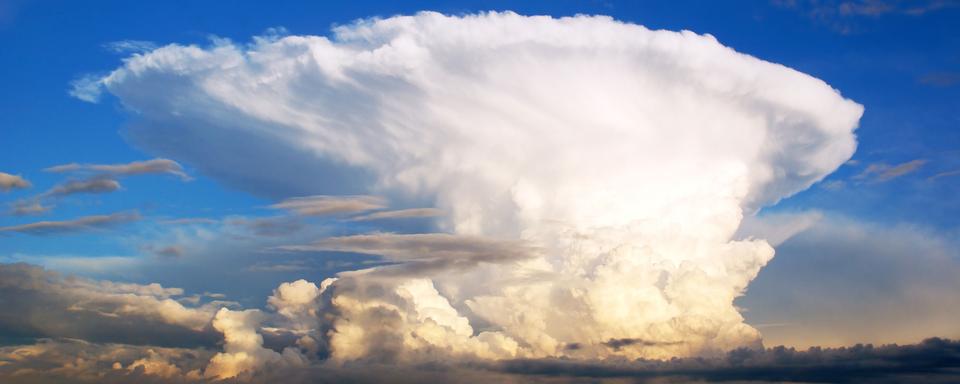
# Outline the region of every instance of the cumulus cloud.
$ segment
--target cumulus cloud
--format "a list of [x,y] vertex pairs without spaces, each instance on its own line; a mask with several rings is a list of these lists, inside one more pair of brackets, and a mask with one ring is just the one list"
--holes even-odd
[[104,177],[114,177],[149,174],[170,174],[176,176],[185,181],[191,180],[190,176],[186,174],[180,164],[172,160],[160,158],[143,161],[136,161],[124,164],[85,164],[71,163],[49,167],[44,171],[57,173],[78,172],[94,173]]
[[87,180],[72,180],[54,187],[42,195],[42,197],[61,197],[76,194],[100,194],[114,192],[121,188],[120,184],[116,180],[105,178],[95,178]]
[[273,369],[283,368],[288,365],[305,365],[305,359],[299,352],[291,348],[285,348],[281,354],[263,347],[263,337],[256,331],[263,320],[263,313],[257,310],[232,311],[226,308],[221,308],[217,313],[213,321],[213,327],[224,335],[224,352],[214,355],[204,371],[204,375],[211,378],[224,379],[232,378],[243,375],[248,376],[268,365]]
[[[708,35],[653,30],[603,17],[528,17],[506,12],[451,17],[426,11],[417,15],[365,20],[336,28],[332,38],[288,35],[239,44],[220,41],[209,47],[169,45],[131,58],[98,82],[136,116],[129,133],[134,142],[158,153],[195,164],[211,174],[259,193],[285,197],[328,192],[322,185],[390,196],[430,202],[446,213],[440,220],[448,235],[364,235],[320,241],[319,248],[382,254],[407,266],[420,264],[425,272],[383,276],[390,266],[341,274],[323,294],[320,307],[328,314],[331,359],[340,362],[432,361],[454,356],[489,359],[562,356],[574,358],[708,356],[735,348],[760,345],[760,334],[744,322],[733,302],[774,254],[764,239],[734,239],[743,217],[812,185],[844,163],[856,148],[854,133],[863,109],[821,81],[791,69],[735,52]],[[283,201],[273,206],[303,215],[353,213],[383,208],[383,202],[362,197],[349,203],[317,196]],[[540,250],[532,258],[514,258],[520,243]],[[466,266],[453,271],[429,267],[463,261]],[[460,250],[466,237],[491,239]],[[612,349],[609,340],[644,340]]]
[[131,212],[122,212],[105,215],[96,215],[80,217],[72,220],[58,221],[43,221],[12,226],[0,227],[0,233],[7,232],[14,232],[35,235],[49,235],[107,228],[115,225],[137,221],[141,218],[138,212],[133,211]]
[[67,277],[27,264],[0,264],[0,298],[5,308],[0,314],[0,339],[15,340],[24,338],[65,337],[95,341],[168,346],[182,346],[213,345],[218,337],[208,329],[208,323],[223,302],[211,302],[199,307],[184,306],[177,298],[184,293],[182,289],[164,287],[158,284],[145,285]]
[[386,207],[386,202],[383,198],[375,196],[309,196],[307,197],[299,197],[287,199],[279,203],[271,205],[271,208],[288,210],[299,215],[310,216],[319,216],[362,212]]
[[27,188],[31,186],[30,182],[18,175],[14,175],[2,172],[0,172],[0,190],[5,192],[14,189],[18,189]]

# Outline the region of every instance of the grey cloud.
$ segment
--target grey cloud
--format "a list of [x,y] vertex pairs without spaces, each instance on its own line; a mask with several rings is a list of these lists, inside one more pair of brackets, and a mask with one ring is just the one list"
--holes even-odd
[[248,218],[236,217],[225,220],[225,224],[242,227],[256,235],[261,236],[286,236],[296,232],[304,228],[304,223],[297,218],[281,216],[277,217],[255,218]]
[[873,346],[860,344],[849,347],[825,348],[814,347],[803,351],[780,346],[761,350],[741,349],[734,350],[718,358],[691,358],[666,360],[606,361],[582,362],[557,359],[527,360],[509,360],[489,365],[489,369],[523,375],[552,377],[563,381],[588,381],[582,379],[628,378],[645,382],[692,382],[696,381],[719,382],[821,382],[840,383],[863,382],[921,382],[948,383],[960,379],[960,373],[956,369],[960,364],[960,342],[932,337],[918,344]]
[[59,197],[77,194],[100,194],[114,192],[121,188],[120,184],[116,180],[105,178],[96,178],[87,180],[72,180],[60,185],[59,184],[42,195],[44,197]]
[[[738,349],[715,358],[695,358],[662,360],[637,360],[577,361],[562,359],[523,359],[492,362],[436,363],[420,365],[396,365],[375,363],[334,365],[317,362],[300,366],[271,367],[237,382],[260,383],[282,382],[287,383],[415,383],[430,382],[453,383],[591,383],[608,382],[667,383],[711,382],[791,383],[900,383],[904,382],[953,383],[960,379],[960,341],[932,338],[916,344],[904,345],[857,345],[839,348],[813,348],[806,350],[778,347],[759,350]],[[118,344],[103,344],[72,340],[42,340],[36,344],[0,347],[0,377],[4,382],[165,383],[209,382],[188,373],[202,369],[213,353],[205,349],[163,348]]]
[[319,216],[361,212],[384,208],[387,202],[381,197],[360,195],[348,196],[333,196],[317,195],[315,196],[299,197],[287,199],[271,206],[271,208],[288,210],[300,215],[309,216]]
[[18,175],[14,175],[2,172],[0,172],[0,191],[9,191],[13,189],[18,189],[27,188],[31,186],[30,182]]
[[32,200],[23,200],[14,202],[10,204],[10,213],[16,216],[35,215],[48,212],[54,207],[42,205],[38,199],[34,199]]
[[440,233],[418,234],[400,234],[378,233],[328,238],[308,245],[290,245],[278,247],[278,249],[290,251],[339,251],[381,256],[388,260],[402,263],[398,268],[404,273],[423,273],[440,269],[455,269],[471,267],[481,263],[501,263],[526,259],[534,256],[541,250],[519,240],[501,240],[482,237],[457,235]]
[[616,339],[611,339],[602,344],[608,347],[617,350],[627,347],[636,346],[645,347],[652,346],[669,345],[680,344],[683,342],[673,342],[653,341],[634,338],[620,338]]
[[182,246],[174,244],[175,245],[157,246],[151,246],[145,247],[146,250],[152,253],[157,256],[164,258],[177,258],[181,257],[185,254],[185,250]]
[[185,181],[191,180],[190,176],[186,174],[180,164],[172,160],[160,158],[143,161],[137,161],[124,164],[82,164],[74,163],[59,165],[45,169],[45,171],[57,173],[76,172],[90,172],[110,176],[125,176],[149,174],[170,174],[176,176]]
[[960,73],[952,72],[934,72],[920,77],[918,81],[922,84],[938,87],[949,87],[960,83]]
[[920,169],[928,161],[923,159],[917,159],[891,166],[883,163],[876,163],[868,165],[866,169],[853,178],[860,180],[870,180],[880,182],[888,181],[914,172]]
[[358,221],[378,220],[391,219],[420,218],[429,217],[438,217],[443,215],[445,211],[435,208],[414,208],[410,209],[395,210],[376,212],[355,217],[351,220]]
[[211,302],[199,307],[185,307],[175,299],[183,294],[181,289],[163,287],[158,284],[141,285],[92,280],[75,277],[67,277],[27,264],[0,264],[0,301],[4,309],[0,313],[0,341],[7,342],[34,338],[55,337],[77,338],[90,341],[163,346],[213,346],[220,337],[209,329],[208,323],[216,308],[224,304]]
[[140,214],[135,212],[121,212],[108,215],[98,215],[81,217],[76,219],[63,221],[44,221],[26,224],[12,226],[0,227],[0,233],[5,232],[15,232],[34,235],[45,235],[74,232],[96,229],[106,228],[115,225],[140,220]]

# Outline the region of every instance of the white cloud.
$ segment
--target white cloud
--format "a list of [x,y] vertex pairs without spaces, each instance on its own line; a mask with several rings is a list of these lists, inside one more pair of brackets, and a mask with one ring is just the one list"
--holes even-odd
[[100,76],[92,75],[86,75],[73,80],[70,84],[69,95],[83,101],[91,103],[98,103],[102,95],[103,90],[102,85],[102,80]]
[[[207,173],[260,193],[283,197],[348,190],[359,184],[366,191],[430,201],[447,213],[441,222],[453,234],[521,242],[544,249],[541,256],[495,264],[482,263],[454,273],[391,279],[367,271],[343,274],[330,288],[331,346],[336,361],[441,359],[440,349],[467,356],[665,357],[703,355],[760,343],[760,333],[745,323],[733,303],[774,253],[764,240],[733,240],[743,216],[806,188],[840,166],[855,150],[854,130],[864,109],[816,78],[733,51],[709,35],[656,31],[602,17],[527,17],[505,12],[455,17],[426,12],[418,15],[366,20],[336,28],[333,39],[309,35],[259,39],[246,46],[220,41],[209,47],[169,45],[125,60],[124,65],[99,81],[137,117],[129,133],[133,141],[160,154],[188,161]],[[646,340],[612,348],[609,340]],[[480,325],[491,331],[470,333]]]

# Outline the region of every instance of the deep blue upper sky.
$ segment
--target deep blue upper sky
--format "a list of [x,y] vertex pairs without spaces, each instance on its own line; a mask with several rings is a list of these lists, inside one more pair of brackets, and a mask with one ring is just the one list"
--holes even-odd
[[[0,1],[0,171],[21,175],[33,182],[34,188],[0,195],[3,204],[46,190],[64,178],[41,170],[63,163],[122,163],[155,157],[132,146],[120,134],[126,116],[113,99],[92,105],[68,96],[71,81],[88,73],[102,73],[118,66],[123,56],[104,47],[107,43],[130,40],[158,43],[206,44],[212,35],[244,42],[272,27],[283,27],[292,34],[328,35],[331,27],[361,18],[413,13],[425,9],[458,15],[487,10],[511,10],[518,13],[551,15],[602,14],[655,29],[682,30],[713,34],[722,44],[768,61],[780,63],[824,80],[866,109],[858,133],[860,145],[852,161],[822,183],[767,210],[774,211],[817,210],[876,223],[917,226],[954,236],[960,227],[960,175],[949,173],[960,168],[960,7],[922,9],[900,4],[884,11],[839,12],[835,3],[821,2],[819,7],[805,2],[609,1],[554,1],[513,3],[497,1],[424,2],[356,1],[339,3],[282,1],[262,2],[169,1],[157,2],[125,1]],[[41,220],[56,220],[135,209],[150,217],[222,217],[228,215],[263,216],[270,201],[222,186],[184,164],[196,180],[185,184],[165,175],[124,179],[124,190],[114,194],[63,200],[55,211]],[[21,235],[0,236],[0,259],[29,259],[29,255],[130,256],[144,252],[137,245],[122,239],[126,231],[144,230],[135,226],[119,230],[122,236],[112,237],[96,233],[50,238]],[[0,215],[0,227],[39,220],[35,218]],[[917,159],[921,165],[883,176],[883,172]],[[880,171],[863,174],[872,165]]]

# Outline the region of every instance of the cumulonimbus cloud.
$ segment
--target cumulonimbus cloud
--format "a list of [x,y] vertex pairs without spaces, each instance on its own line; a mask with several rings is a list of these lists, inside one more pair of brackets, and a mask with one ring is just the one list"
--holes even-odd
[[[367,190],[431,200],[447,213],[440,222],[453,235],[521,242],[543,250],[535,257],[479,263],[465,271],[386,279],[370,273],[345,273],[325,290],[330,355],[335,361],[418,361],[439,359],[438,349],[466,358],[550,357],[599,358],[614,356],[653,358],[708,355],[739,347],[760,345],[760,334],[745,323],[733,303],[774,253],[763,239],[733,240],[743,217],[815,183],[846,161],[856,148],[854,132],[863,109],[817,78],[731,50],[711,36],[688,32],[655,31],[606,17],[527,17],[508,12],[458,16],[424,12],[416,15],[364,20],[335,29],[333,37],[297,36],[259,38],[247,45],[220,41],[210,47],[170,45],[127,59],[122,67],[96,81],[136,115],[129,136],[136,142],[163,155],[191,162],[212,174],[291,196],[324,180],[333,188],[339,186],[336,170],[364,170]],[[275,206],[308,215],[313,200],[296,200]],[[614,348],[609,340],[643,340]],[[238,179],[235,169],[250,170]]]

